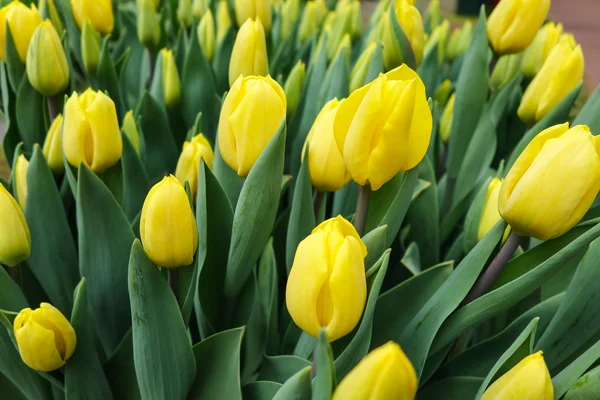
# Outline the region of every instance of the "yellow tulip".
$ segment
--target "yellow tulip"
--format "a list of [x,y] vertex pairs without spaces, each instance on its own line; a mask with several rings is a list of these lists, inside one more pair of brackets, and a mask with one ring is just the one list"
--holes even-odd
[[99,63],[101,46],[100,38],[94,28],[87,19],[82,28],[81,41],[81,50],[82,58],[85,70],[90,74],[95,75]]
[[552,22],[548,22],[538,31],[532,44],[524,51],[521,70],[526,77],[533,78],[540,70],[544,62],[548,57],[552,49],[558,42],[563,30],[562,24],[556,24]]
[[300,42],[304,42],[308,40],[314,36],[318,31],[319,27],[317,19],[317,10],[316,5],[314,1],[309,1],[305,6],[302,15],[299,26],[298,35]]
[[298,106],[302,94],[304,81],[305,77],[305,65],[300,59],[290,73],[285,83],[284,87],[284,91],[287,101],[287,115],[291,115],[295,112]]
[[437,88],[434,94],[434,99],[437,104],[441,106],[445,106],[449,100],[451,93],[452,84],[449,79],[445,79]]
[[499,221],[502,219],[498,210],[498,206],[500,189],[502,185],[502,181],[495,177],[488,185],[486,197],[483,208],[478,229],[477,241],[481,240],[494,226]]
[[434,29],[431,35],[428,39],[424,49],[424,53],[426,54],[433,49],[434,45],[438,44],[437,45],[438,53],[438,61],[441,65],[445,57],[446,53],[446,46],[448,38],[450,25],[448,20],[446,18],[443,22]]
[[250,170],[264,149],[276,133],[281,124],[285,120],[287,103],[284,91],[278,83],[270,77],[250,76],[238,78],[233,85],[225,98],[221,112],[218,129],[218,147],[223,159],[238,175],[243,177],[247,176]]
[[191,0],[178,0],[177,15],[177,19],[179,23],[187,28],[191,26],[193,20],[192,7]]
[[262,24],[260,20],[252,20],[248,19],[241,27],[236,37],[231,56],[229,71],[229,83],[231,87],[240,75],[245,76],[255,75],[258,76],[265,76],[269,74],[268,58],[267,54],[265,34]]
[[140,220],[140,237],[146,253],[153,263],[161,267],[174,268],[190,265],[193,261],[198,246],[198,233],[195,218],[184,187],[174,176],[170,175],[152,187],[144,202]]
[[362,23],[363,25],[361,7],[359,0],[355,0],[350,4],[351,10],[351,26],[350,31],[353,38],[359,38],[362,34]]
[[329,11],[325,2],[325,0],[314,0],[315,8],[316,11],[315,18],[316,23],[319,25],[321,24],[328,13]]
[[499,378],[487,389],[483,395],[482,400],[554,400],[554,391],[551,378],[546,364],[541,351],[526,357],[510,370]]
[[161,35],[159,19],[156,10],[156,6],[152,0],[137,0],[138,13],[137,34],[140,41],[145,47],[153,51],[159,45]]
[[52,96],[61,92],[66,89],[69,83],[69,69],[65,53],[59,37],[51,21],[47,20],[38,26],[31,40],[27,55],[27,75],[31,84],[37,91],[46,96]]
[[14,176],[15,181],[13,186],[16,186],[17,201],[22,209],[25,210],[27,194],[27,171],[29,164],[29,162],[22,153],[17,158],[15,165]]
[[200,21],[198,27],[197,34],[200,47],[207,60],[210,61],[213,59],[215,52],[215,29],[214,18],[211,10],[207,9]]
[[43,147],[43,154],[51,170],[56,174],[62,174],[64,171],[63,148],[62,143],[62,134],[63,118],[62,114],[58,114],[55,119],[54,119],[46,136]]
[[531,82],[523,95],[518,111],[519,116],[526,124],[532,124],[538,121],[550,112],[571,91],[582,81],[584,70],[584,58],[580,45],[576,46],[571,37],[563,35],[558,43],[552,50],[539,72]]
[[66,159],[72,166],[78,167],[82,162],[95,172],[99,173],[116,164],[122,156],[122,141],[114,102],[102,92],[95,92],[90,88],[80,96],[75,91],[65,104],[63,128],[63,149]]
[[367,292],[364,259],[367,254],[367,249],[353,226],[340,215],[325,221],[315,228],[298,246],[288,280],[286,291],[286,302],[288,310],[296,325],[312,336],[317,337],[321,328],[325,328],[329,341],[334,341],[350,333],[359,322],[365,306]]
[[179,75],[172,51],[167,49],[161,49],[162,61],[162,85],[165,104],[169,109],[173,108],[179,104],[181,93],[181,88]]
[[271,25],[271,0],[234,0],[234,5],[236,17],[239,26],[243,25],[247,19],[259,19],[265,31],[269,32]]
[[111,0],[96,0],[92,1],[88,0],[71,0],[71,6],[73,11],[73,15],[79,28],[82,29],[83,25],[86,20],[89,20],[94,27],[96,31],[104,35],[112,33],[114,26],[114,19]]
[[[334,122],[340,103],[337,99],[332,99],[322,108],[310,130],[304,146],[309,145],[309,168],[312,185],[317,189],[321,191],[329,191],[333,192],[339,190],[349,182],[350,176],[345,166],[343,158],[336,144],[333,129]],[[304,156],[304,148],[302,153]]]
[[440,137],[444,143],[448,143],[450,137],[453,119],[453,115],[455,100],[455,93],[452,93],[445,107],[440,120],[439,131]]
[[350,77],[350,93],[354,92],[357,89],[364,85],[371,62],[372,62],[373,56],[378,45],[377,43],[371,42],[365,49],[356,62],[351,72]]
[[15,0],[0,9],[0,58],[6,62],[5,48],[6,32],[6,27],[7,21],[20,60],[24,63],[26,62],[28,48],[32,37],[36,29],[42,21],[41,17],[35,5],[31,3],[31,8],[29,8],[17,0]]
[[498,54],[518,53],[524,50],[531,44],[534,39],[536,34],[545,20],[550,7],[550,0],[502,0],[495,8],[490,15],[487,22],[487,31],[489,40],[493,50]]
[[546,240],[558,237],[568,231],[579,222],[591,205],[600,189],[600,139],[592,135],[588,127],[584,125],[573,126],[570,130],[568,123],[550,127],[536,136],[521,154],[505,178],[499,196],[499,211],[501,215],[518,234],[534,237],[541,240]]
[[227,0],[220,0],[217,6],[216,14],[217,24],[217,42],[220,43],[229,31],[231,27],[232,23],[227,2]]
[[207,10],[210,10],[209,5],[210,4],[210,0],[193,0],[192,8],[192,12],[193,16],[196,20],[200,20],[201,18]]
[[376,190],[400,172],[412,169],[423,159],[429,145],[432,127],[432,115],[426,98],[425,87],[419,76],[406,65],[402,65],[354,92],[342,102],[335,119],[334,130],[336,141],[352,179],[360,185],[370,184],[372,190]]
[[29,258],[31,249],[31,238],[29,228],[22,211],[18,203],[0,182],[0,214],[2,217],[2,224],[0,224],[0,264],[12,267]]
[[281,39],[285,39],[290,36],[299,17],[300,11],[300,0],[285,0],[282,5],[281,16]]
[[207,139],[201,134],[197,134],[191,141],[186,141],[183,145],[183,150],[178,161],[175,174],[176,178],[181,182],[189,181],[191,191],[194,199],[196,197],[198,186],[198,176],[200,164],[200,160],[204,159],[205,164],[210,168],[212,168],[214,154],[211,146]]
[[71,357],[76,347],[77,341],[76,333],[67,319],[58,309],[47,303],[41,303],[39,308],[33,310],[26,308],[21,311],[14,320],[13,330],[20,354],[24,363],[32,369],[43,372],[53,371],[65,365],[66,361]]
[[416,373],[412,364],[398,344],[391,341],[373,350],[355,367],[344,377],[337,387],[331,400],[385,400],[389,399],[400,400],[414,400],[417,388],[417,380]]
[[333,60],[337,59],[338,55],[342,53],[346,58],[349,64],[351,60],[351,48],[352,44],[351,41],[350,34],[346,33],[342,39],[339,43],[333,57]]
[[125,134],[138,154],[139,156],[141,149],[141,141],[137,124],[134,118],[132,109],[125,114],[123,119],[122,128],[123,133]]
[[495,66],[490,78],[490,85],[492,89],[499,90],[507,84],[519,73],[522,60],[522,53],[516,54],[508,54],[500,57]]
[[471,21],[466,21],[462,27],[457,29],[453,31],[449,39],[447,47],[447,56],[449,60],[453,60],[460,55],[466,52],[471,42],[472,38],[472,31],[473,29]]
[[[423,22],[420,14],[417,8],[412,5],[406,0],[396,1],[395,11],[398,22],[410,44],[415,57],[415,60],[418,66],[423,58],[424,50],[424,39],[425,41]],[[384,30],[383,34],[384,42],[384,62],[386,69],[390,70],[402,64],[406,59],[406,55],[403,55],[397,38],[394,32],[391,19],[388,10],[383,18],[384,22]]]

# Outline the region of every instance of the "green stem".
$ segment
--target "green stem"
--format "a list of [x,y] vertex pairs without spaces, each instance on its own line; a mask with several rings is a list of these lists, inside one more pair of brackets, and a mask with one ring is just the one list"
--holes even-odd
[[174,268],[169,268],[168,271],[168,281],[178,303],[179,303],[179,273],[178,269]]
[[366,226],[366,222],[368,211],[369,203],[371,192],[369,185],[365,185],[360,187],[354,218],[354,225],[360,237],[364,236]]
[[319,220],[320,212],[322,204],[324,197],[324,192],[320,191],[316,188],[313,197],[313,205],[316,223],[319,224]]

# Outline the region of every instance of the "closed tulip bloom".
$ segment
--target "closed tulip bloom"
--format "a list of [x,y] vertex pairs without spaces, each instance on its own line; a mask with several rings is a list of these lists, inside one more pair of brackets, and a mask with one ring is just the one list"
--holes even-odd
[[178,0],[177,15],[177,19],[180,24],[188,28],[191,26],[193,20],[192,7],[191,0]]
[[198,246],[198,233],[195,218],[184,187],[174,176],[170,175],[152,187],[144,202],[140,220],[140,237],[146,253],[153,263],[161,267],[174,268],[190,265],[193,261]]
[[400,172],[412,169],[423,159],[429,145],[432,127],[432,116],[426,97],[424,84],[416,73],[405,64],[384,75],[380,75],[376,80],[355,91],[341,104],[335,119],[334,130],[336,141],[352,179],[360,185],[370,184],[372,190],[376,190]]
[[234,0],[234,5],[236,17],[239,26],[243,25],[247,19],[259,19],[265,31],[269,32],[271,25],[271,0]]
[[207,8],[207,10],[202,17],[199,23],[197,32],[199,44],[202,51],[207,60],[210,61],[213,59],[215,51],[215,29],[214,18],[211,10]]
[[339,13],[330,13],[331,17],[326,18],[325,27],[330,26],[331,28],[327,36],[326,47],[329,61],[334,59],[341,44],[347,34],[349,39],[349,34],[351,27],[351,11],[350,6],[342,9]]
[[466,52],[471,42],[472,38],[472,31],[473,29],[471,21],[466,21],[461,29],[459,28],[453,31],[449,39],[447,49],[447,57],[449,60],[453,60],[460,55]]
[[159,19],[153,0],[137,0],[138,14],[137,32],[138,38],[143,45],[150,50],[155,50],[159,43],[161,35]]
[[227,0],[220,0],[218,3],[216,12],[217,26],[217,42],[220,43],[231,28],[232,23],[227,2]]
[[515,232],[521,235],[534,237],[541,240],[546,240],[558,237],[568,231],[579,222],[591,205],[600,189],[600,172],[599,139],[591,134],[589,128],[584,125],[573,126],[570,130],[568,123],[548,128],[536,136],[521,154],[505,178],[499,196],[499,210],[501,215],[511,226]]
[[441,106],[445,106],[449,100],[451,95],[452,83],[449,79],[445,79],[437,88],[434,94],[434,100]]
[[357,89],[364,85],[370,65],[372,61],[374,53],[377,48],[378,44],[372,41],[365,49],[356,62],[351,72],[350,77],[350,93],[354,92]]
[[165,104],[169,109],[173,108],[179,104],[181,93],[181,87],[179,75],[172,51],[167,49],[161,49],[162,61],[162,85]]
[[432,0],[429,4],[426,11],[425,16],[425,25],[428,27],[427,32],[433,32],[435,28],[437,28],[442,22],[442,14],[439,2],[439,0]]
[[69,70],[65,52],[59,37],[51,21],[47,20],[38,26],[33,36],[28,50],[27,59],[27,75],[32,86],[39,92],[45,96],[52,96],[61,92],[66,89],[69,83]]
[[300,0],[285,0],[282,5],[281,16],[281,39],[285,39],[290,36],[299,17],[300,13]]
[[502,56],[498,59],[490,78],[490,86],[495,90],[499,90],[511,81],[520,71],[522,59],[522,53],[517,54],[510,54]]
[[333,60],[337,59],[338,55],[343,54],[346,58],[349,64],[351,61],[351,48],[352,44],[351,41],[350,34],[346,33],[340,42],[338,46],[334,55]]
[[444,143],[448,143],[450,137],[452,125],[454,108],[455,102],[455,93],[452,93],[445,107],[440,120],[439,131],[440,137]]
[[548,57],[553,47],[558,43],[559,39],[563,32],[563,28],[562,24],[556,24],[552,22],[548,22],[538,31],[532,44],[524,51],[521,70],[525,76],[532,78],[539,72],[544,62]]
[[373,350],[350,371],[342,380],[337,387],[331,400],[414,400],[417,388],[417,380],[416,373],[412,364],[398,344],[391,341]]
[[362,16],[360,1],[359,0],[355,0],[350,4],[351,10],[351,25],[350,32],[353,38],[359,38],[362,33],[362,27],[363,23]]
[[319,26],[317,20],[317,10],[316,5],[314,1],[309,1],[305,6],[301,18],[298,33],[298,37],[300,42],[304,42],[308,40],[314,36],[318,32]]
[[499,378],[487,389],[483,395],[482,400],[554,400],[554,391],[551,378],[546,364],[543,357],[543,353],[540,351],[526,357],[510,370]]
[[181,182],[189,181],[191,191],[194,199],[196,197],[198,186],[198,176],[200,164],[200,160],[203,159],[206,165],[210,168],[212,168],[214,154],[211,146],[207,139],[202,134],[198,134],[190,141],[186,141],[183,145],[183,150],[178,161],[175,174],[176,178]]
[[63,118],[62,114],[58,114],[55,119],[54,119],[46,136],[43,147],[43,154],[51,170],[56,174],[62,174],[64,171],[63,150],[62,141],[62,134]]
[[248,19],[241,27],[236,37],[231,56],[229,71],[229,82],[231,87],[240,75],[247,76],[253,75],[260,76],[265,76],[269,74],[268,58],[267,54],[265,34],[262,24],[260,20],[252,20]]
[[479,224],[477,240],[481,240],[494,226],[496,223],[502,219],[498,210],[498,206],[500,189],[502,185],[502,180],[495,178],[488,184],[487,192]]
[[58,309],[47,303],[41,303],[39,308],[32,310],[28,308],[22,310],[14,320],[13,329],[19,352],[24,363],[35,371],[46,372],[55,370],[65,365],[66,361],[71,357],[76,347],[77,341],[76,333],[67,319]]
[[111,0],[96,0],[92,1],[88,0],[71,0],[71,6],[73,11],[73,15],[78,26],[81,30],[86,19],[90,21],[96,31],[104,35],[112,33],[114,26],[114,19]]
[[438,44],[437,45],[438,53],[438,61],[440,64],[444,60],[446,53],[446,45],[448,38],[450,25],[447,19],[443,21],[443,23],[439,25],[434,29],[425,46],[424,53],[426,54],[433,49],[434,45]]
[[[421,16],[417,8],[412,5],[406,0],[396,2],[395,8],[396,16],[398,22],[411,46],[417,65],[421,62],[424,52],[424,29]],[[384,17],[384,62],[386,69],[390,70],[400,65],[407,60],[407,55],[403,54],[400,48],[399,41],[395,34],[388,11]]]
[[12,267],[29,258],[31,249],[31,240],[29,228],[20,206],[10,193],[0,183],[0,215],[2,219],[2,224],[0,224],[0,264]]
[[17,0],[15,0],[0,9],[0,58],[6,62],[5,48],[6,34],[6,28],[7,22],[20,60],[24,63],[26,62],[28,48],[34,32],[42,21],[41,17],[35,5],[31,3],[31,8],[29,8]]
[[82,58],[85,70],[90,74],[95,75],[98,65],[100,57],[100,51],[101,43],[96,31],[89,21],[87,19],[82,28],[81,41],[81,48]]
[[210,0],[193,0],[192,7],[192,11],[193,17],[197,19],[198,20],[202,19],[201,18],[204,14],[209,8]]
[[27,191],[27,171],[29,164],[29,162],[22,153],[17,158],[15,165],[14,176],[15,181],[14,184],[16,190],[17,198],[20,207],[24,210],[26,205]]
[[536,34],[545,20],[550,7],[550,0],[502,0],[495,8],[490,15],[487,22],[487,30],[488,36],[492,49],[498,54],[518,53],[524,50],[531,44],[534,39]]
[[141,141],[137,124],[134,118],[132,109],[125,114],[123,119],[122,126],[122,131],[127,137],[137,153],[140,154],[141,150]]
[[315,228],[298,246],[288,280],[286,291],[286,304],[292,318],[298,326],[313,337],[318,337],[321,328],[325,328],[329,341],[334,341],[351,332],[358,323],[364,310],[367,292],[364,259],[367,254],[367,249],[353,226],[340,215],[325,221]]
[[336,144],[333,129],[334,122],[340,103],[337,99],[333,99],[324,106],[318,115],[307,137],[305,144],[309,146],[309,168],[312,185],[317,189],[321,191],[329,191],[333,192],[339,190],[349,182],[350,176],[346,169],[343,158]]
[[285,83],[284,87],[284,91],[287,101],[287,115],[291,115],[295,112],[298,106],[302,94],[305,76],[305,65],[300,59],[290,73]]
[[284,91],[278,83],[269,76],[265,77],[251,76],[238,78],[233,85],[225,98],[221,112],[218,129],[218,142],[219,150],[223,159],[238,175],[243,177],[247,176],[250,170],[262,152],[276,133],[286,116],[287,103]]
[[526,124],[532,124],[540,120],[552,110],[571,91],[582,81],[584,70],[584,57],[580,45],[575,46],[572,37],[563,35],[559,42],[552,50],[538,73],[528,86],[523,95],[518,111],[519,116]]
[[122,141],[114,102],[102,92],[97,92],[89,89],[80,96],[76,92],[69,98],[65,105],[63,128],[63,149],[66,159],[72,166],[78,167],[82,162],[97,173],[101,173],[118,162],[122,154]]

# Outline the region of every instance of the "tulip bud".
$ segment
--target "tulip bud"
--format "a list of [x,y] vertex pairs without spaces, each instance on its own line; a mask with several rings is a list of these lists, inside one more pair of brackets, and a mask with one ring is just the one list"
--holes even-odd
[[318,25],[320,25],[323,21],[329,11],[326,4],[325,5],[325,0],[314,0],[316,14],[315,15],[315,20]]
[[552,22],[548,22],[538,31],[532,44],[524,51],[523,56],[522,66],[521,70],[526,77],[532,78],[538,73],[554,46],[558,43],[563,31],[563,27],[562,24],[556,24]]
[[201,49],[207,60],[210,61],[213,59],[215,51],[215,31],[214,18],[211,10],[207,8],[207,10],[204,14],[200,20],[197,31],[198,39]]
[[66,361],[71,357],[76,347],[77,339],[75,331],[69,322],[61,312],[50,304],[41,302],[40,308],[33,310],[25,308],[17,315],[14,321],[13,329],[19,352],[24,363],[35,371],[47,372],[55,370],[65,365]]
[[584,58],[580,45],[575,46],[571,35],[563,35],[558,43],[552,50],[539,72],[531,82],[523,95],[518,112],[519,117],[527,124],[532,124],[540,120],[552,110],[571,91],[582,81],[584,70]]
[[45,96],[53,96],[65,90],[69,84],[69,69],[65,53],[59,37],[55,29],[49,20],[46,20],[37,28],[32,38],[27,55],[27,75],[32,86],[39,92]]
[[325,328],[329,341],[334,341],[350,333],[360,320],[365,306],[367,293],[364,260],[367,254],[367,249],[353,226],[340,215],[325,221],[315,228],[309,236],[299,243],[288,279],[286,291],[286,302],[288,310],[296,325],[312,336],[317,338],[321,328]]
[[205,164],[210,168],[212,168],[214,154],[211,146],[207,139],[202,134],[198,134],[190,142],[186,141],[183,145],[183,150],[178,161],[175,174],[176,178],[181,182],[189,181],[191,192],[194,198],[196,197],[198,186],[198,176],[200,164],[200,160],[204,159]]
[[177,15],[177,19],[179,23],[187,28],[191,26],[193,19],[191,0],[178,0]]
[[97,70],[100,56],[100,39],[94,28],[87,19],[82,28],[81,41],[81,50],[84,67],[89,74],[95,75]]
[[518,53],[526,49],[532,42],[536,34],[542,25],[546,17],[550,7],[550,0],[532,0],[528,1],[514,0],[502,0],[495,8],[490,15],[487,22],[487,30],[488,36],[492,49],[498,54]]
[[442,139],[443,143],[447,144],[450,137],[453,118],[453,114],[455,101],[455,93],[452,93],[445,107],[440,120],[439,131],[440,138]]
[[25,63],[27,58],[28,48],[32,37],[36,29],[42,21],[39,12],[34,4],[29,8],[18,1],[13,1],[0,9],[0,58],[6,62],[5,50],[6,34],[6,27],[7,23],[13,38],[14,43],[21,62]]
[[247,20],[241,27],[236,37],[231,56],[229,71],[229,79],[230,87],[237,80],[240,75],[245,76],[255,75],[256,76],[268,76],[269,70],[265,34],[261,21],[257,20]]
[[152,0],[137,0],[138,14],[137,34],[140,41],[146,48],[153,50],[157,47],[160,41],[161,34],[159,21],[155,6]]
[[417,387],[417,380],[416,373],[412,364],[398,344],[391,341],[373,350],[350,371],[342,380],[337,387],[331,400],[379,400],[394,399],[411,400],[415,398]]
[[333,60],[335,57],[340,46],[346,35],[350,32],[351,26],[351,15],[349,7],[342,9],[338,14],[330,13],[331,17],[331,20],[326,20],[325,25],[331,25],[331,30],[327,37],[326,45],[328,60]]
[[490,86],[495,90],[499,90],[511,81],[520,71],[522,56],[522,54],[509,54],[500,57],[498,60],[490,78]]
[[442,15],[440,7],[439,0],[432,0],[429,4],[426,11],[425,16],[425,25],[428,27],[427,32],[433,32],[441,23],[442,19]]
[[269,32],[271,25],[271,0],[234,0],[234,5],[237,22],[240,27],[248,19],[259,20],[264,28],[264,31]]
[[521,154],[506,176],[501,188],[499,198],[499,211],[503,219],[509,223],[515,232],[520,235],[534,237],[541,240],[546,240],[559,237],[578,223],[590,207],[600,189],[600,139],[592,135],[588,127],[584,125],[573,126],[570,130],[568,123],[553,126],[543,131],[534,138]]
[[27,194],[27,170],[29,165],[29,161],[25,158],[26,157],[22,154],[17,157],[15,164],[14,175],[14,182],[13,184],[16,190],[17,200],[21,208],[25,210]]
[[432,127],[432,117],[425,93],[425,86],[417,73],[404,64],[354,92],[342,102],[335,118],[334,131],[337,145],[344,159],[346,166],[354,181],[361,185],[371,184],[371,190],[376,190],[400,172],[412,169],[423,159],[429,145]]
[[284,91],[278,83],[270,77],[253,76],[241,77],[234,82],[223,103],[218,128],[218,147],[223,159],[239,176],[246,177],[254,164],[264,149],[277,132],[286,115],[287,103]]
[[360,3],[358,0],[354,0],[350,5],[351,20],[350,27],[350,31],[351,35],[355,38],[359,38],[362,34],[362,16]]
[[171,50],[163,49],[161,50],[162,60],[162,83],[164,99],[166,106],[170,109],[175,107],[179,103],[181,94],[180,80],[179,75],[173,54]]
[[0,183],[0,214],[2,217],[2,224],[0,224],[0,264],[12,267],[29,258],[31,249],[31,237],[27,222],[19,205],[10,193]]
[[[336,144],[333,129],[335,117],[340,103],[337,99],[333,99],[324,106],[318,115],[308,135],[304,147],[309,146],[309,156],[308,161],[312,185],[317,189],[321,191],[329,191],[334,192],[340,189],[348,183],[350,179],[350,175],[346,169],[343,158]],[[304,148],[302,153],[304,156]]]
[[290,73],[285,83],[284,88],[285,96],[287,100],[287,115],[292,115],[296,110],[298,106],[302,94],[304,81],[305,77],[305,65],[300,59]]
[[351,50],[352,42],[351,44],[350,34],[346,33],[340,42],[335,52],[333,59],[334,61],[341,54],[343,54],[349,64],[351,61]]
[[155,265],[169,268],[176,268],[189,265],[193,262],[198,243],[198,233],[195,218],[184,187],[174,176],[170,175],[152,187],[144,202],[140,220],[140,234],[142,243],[146,253]]
[[551,378],[546,364],[541,351],[526,357],[510,370],[495,381],[484,393],[481,400],[554,400],[554,391]]
[[354,92],[357,89],[364,85],[371,62],[372,62],[373,56],[378,45],[377,43],[371,42],[365,49],[356,62],[351,72],[350,77],[350,93]]
[[86,20],[89,20],[96,31],[104,35],[112,33],[114,26],[114,19],[111,0],[96,0],[92,1],[88,0],[71,0],[71,6],[73,11],[73,15],[77,24],[81,30]]
[[452,83],[449,79],[445,79],[437,88],[434,94],[434,99],[437,104],[444,107],[447,103],[451,94]]
[[[479,241],[494,227],[496,223],[502,219],[498,210],[498,205],[500,189],[502,185],[502,180],[495,178],[488,184],[487,193],[479,223],[477,240]],[[507,237],[511,227],[507,227],[506,235]]]
[[97,173],[101,173],[118,162],[122,154],[122,141],[114,102],[102,92],[95,92],[91,89],[87,89],[80,97],[75,91],[65,104],[63,128],[63,149],[66,159],[72,166],[77,167],[82,162]]
[[[400,0],[395,7],[395,15],[399,24],[403,31],[411,46],[417,65],[422,61],[424,50],[424,28],[420,13],[417,8],[412,5],[406,0]],[[392,20],[393,16],[387,11],[384,17],[384,62],[386,69],[390,70],[402,64],[406,59],[407,55],[403,54],[400,47],[399,41],[392,25]]]
[[281,39],[283,40],[290,36],[298,19],[300,10],[300,4],[299,0],[287,0],[282,4],[281,17]]
[[192,12],[193,16],[196,20],[200,20],[201,18],[208,9],[209,11],[209,6],[210,0],[193,0],[192,8]]
[[232,23],[227,2],[227,0],[220,0],[217,6],[216,16],[217,20],[217,43],[220,43],[226,35],[231,27]]
[[136,121],[135,122],[132,109],[125,114],[122,125],[122,130],[129,140],[137,153],[140,154],[141,150],[141,144],[139,132]]
[[319,27],[317,21],[317,11],[316,6],[314,1],[309,1],[305,6],[302,15],[298,31],[298,35],[300,42],[304,42],[308,40],[314,36],[318,31]]
[[51,170],[56,174],[62,174],[64,171],[64,167],[62,143],[62,136],[63,118],[62,114],[58,114],[53,121],[47,134],[43,147],[43,154]]
[[438,55],[438,61],[441,65],[445,57],[446,49],[446,45],[448,38],[450,25],[447,19],[443,21],[443,23],[439,25],[434,29],[425,46],[424,53],[426,54],[433,49],[434,45],[438,44],[437,45]]

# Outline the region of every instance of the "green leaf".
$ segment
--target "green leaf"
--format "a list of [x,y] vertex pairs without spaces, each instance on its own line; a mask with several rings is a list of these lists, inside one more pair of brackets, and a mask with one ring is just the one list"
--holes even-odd
[[215,176],[225,191],[230,202],[233,207],[236,207],[241,190],[244,182],[242,178],[236,174],[238,173],[232,169],[226,163],[221,156],[217,141],[215,142],[213,166],[212,169]]
[[7,75],[6,67],[4,63],[0,63],[0,79],[4,124],[5,122],[4,138],[2,144],[5,157],[9,165],[12,165],[14,157],[15,150],[17,146],[21,141],[17,122],[16,111],[16,95],[10,90]]
[[563,400],[592,400],[600,398],[600,366],[594,368],[579,378],[570,390],[566,394]]
[[383,46],[381,43],[377,43],[376,48],[371,59],[367,73],[363,85],[366,85],[374,80],[381,74],[385,72],[384,62],[383,57]]
[[313,389],[312,400],[330,400],[336,382],[333,355],[331,347],[328,341],[325,329],[321,329],[317,343],[315,354],[316,365],[314,385]]
[[96,329],[105,354],[112,355],[131,326],[131,319],[127,281],[127,269],[131,247],[136,237],[130,226],[129,221],[108,189],[94,173],[83,164],[79,166],[78,187],[76,198],[80,274],[87,279],[87,290],[90,310],[96,321]]
[[242,189],[235,211],[232,230],[232,235],[226,272],[224,288],[225,295],[231,297],[237,295],[250,275],[253,267],[269,239],[277,211],[280,195],[283,170],[285,142],[286,135],[285,120],[251,169]]
[[162,274],[147,257],[140,242],[136,239],[132,247],[129,268],[129,288],[132,317],[133,354],[137,379],[143,399],[185,398],[196,376],[196,362],[176,298]]
[[74,16],[70,1],[54,1],[55,5],[67,32],[68,46],[70,51],[75,57],[80,66],[83,66],[81,54],[80,34],[78,26],[74,18]]
[[277,383],[268,381],[258,381],[247,384],[243,388],[243,398],[246,400],[272,400],[276,393],[281,388],[282,384]]
[[8,20],[5,19],[5,45],[4,43],[6,68],[7,73],[10,84],[14,92],[17,92],[22,82],[23,78],[26,74],[25,65],[21,60],[15,45],[11,30],[8,23]]
[[473,38],[464,58],[456,86],[456,97],[452,123],[451,134],[452,139],[449,143],[447,165],[449,179],[458,179],[461,166],[472,136],[475,131],[488,96],[488,82],[489,78],[488,63],[488,40],[486,30],[486,17],[485,10],[482,6],[479,18],[473,32]]
[[383,225],[371,231],[364,236],[362,240],[367,248],[368,252],[365,261],[365,269],[368,271],[380,258],[386,250],[387,238],[386,240],[387,232],[387,225]]
[[[600,84],[588,99],[586,103],[573,122],[572,126],[583,124],[588,125],[592,133],[596,135],[600,134]],[[581,89],[582,83],[574,90],[578,88]],[[566,97],[570,97],[570,93],[569,95]]]
[[109,96],[114,102],[116,107],[118,119],[121,122],[127,110],[124,104],[121,93],[121,87],[114,63],[109,48],[110,36],[106,36],[103,41],[98,64],[97,75],[98,86],[100,90],[108,92]]
[[273,398],[273,400],[307,400],[311,399],[311,367],[306,367],[288,379],[278,391]]
[[219,400],[223,399],[242,400],[242,393],[240,379],[240,348],[245,328],[237,328],[218,333],[195,345],[193,350],[196,361],[196,378],[190,391],[188,397],[195,399]]
[[463,240],[465,254],[467,253],[478,243],[478,234],[481,218],[487,197],[488,189],[491,178],[487,178],[480,187],[466,215],[463,232],[464,232],[464,242]]
[[162,52],[158,52],[155,61],[153,73],[149,87],[149,93],[159,106],[164,110],[166,110],[165,99],[163,91],[163,56]]
[[3,397],[4,395],[7,399],[16,400],[29,400],[7,377],[0,373],[0,387],[2,387]]
[[440,288],[411,321],[400,336],[400,344],[415,367],[417,377],[421,375],[426,357],[430,350],[431,345],[441,325],[463,300],[473,285],[502,236],[505,226],[504,222],[500,221],[494,227],[462,261]]
[[265,356],[261,364],[261,366],[257,380],[260,381],[270,381],[282,384],[304,368],[311,366],[311,363],[305,359],[296,356],[288,355],[283,355],[279,356],[272,356],[274,357]]
[[17,95],[16,102],[16,120],[26,152],[32,152],[35,143],[42,145],[46,134],[45,117],[46,113],[46,102],[44,97],[32,87],[26,75],[22,79]]
[[319,104],[325,104],[334,98],[341,99],[348,97],[349,93],[350,67],[345,52],[340,52],[330,65],[325,75],[319,96]]
[[462,377],[455,377],[447,378],[431,383],[418,392],[416,400],[437,400],[441,399],[448,400],[458,400],[473,399],[484,378],[472,377]]
[[[25,308],[29,307],[28,302],[20,287],[10,276],[6,269],[0,267],[0,309],[10,311],[18,312]],[[23,268],[18,266],[12,268]]]
[[264,250],[259,261],[257,272],[258,288],[258,292],[260,303],[266,322],[266,345],[264,351],[265,354],[277,354],[280,343],[279,322],[278,274],[274,248],[273,238],[271,238]]
[[89,315],[86,279],[84,277],[75,290],[73,310],[71,316],[71,323],[77,335],[77,345],[75,350],[65,367],[65,382],[66,396],[76,398],[96,399],[100,400],[113,398],[111,391],[103,371],[99,355],[96,352],[93,326],[93,322]]
[[387,269],[391,250],[387,250],[382,256],[376,265],[377,273],[369,292],[365,309],[362,319],[354,336],[349,343],[335,361],[335,375],[338,381],[341,381],[344,377],[348,373],[367,355],[371,341],[372,335],[374,314],[376,305]]
[[135,217],[139,214],[141,210],[150,186],[147,173],[141,160],[127,136],[122,133],[123,147],[123,151],[121,159],[121,163],[123,180],[123,209],[129,221],[133,221]]
[[437,88],[440,77],[440,66],[438,61],[439,47],[439,41],[426,53],[421,63],[418,67],[416,71],[421,78],[425,86],[427,98],[432,98],[434,95]]
[[311,179],[308,164],[309,151],[308,146],[304,152],[304,160],[302,163],[296,179],[287,232],[286,249],[286,265],[288,274],[291,269],[298,244],[311,233],[312,229],[316,226],[315,215],[313,207],[313,201]]
[[407,248],[400,262],[412,275],[418,275],[422,270],[421,265],[419,248],[415,242],[411,242]]
[[114,396],[118,399],[141,400],[141,396],[137,380],[134,362],[132,335],[131,330],[129,330],[118,347],[111,359],[105,365],[104,370]]
[[393,31],[393,34],[398,42],[402,59],[402,63],[406,64],[412,69],[416,69],[417,65],[416,58],[412,48],[412,46],[406,34],[402,28],[397,18],[395,10],[395,3],[391,3],[387,14],[390,19],[390,23]]
[[233,29],[230,28],[227,33],[217,45],[212,63],[213,70],[215,73],[216,85],[220,94],[228,90],[229,86],[228,75],[231,56],[235,38],[233,33]]
[[341,215],[348,219],[352,219],[349,217],[354,213],[357,201],[359,189],[359,185],[353,181],[348,182],[342,189],[334,193],[334,197],[332,215]]
[[28,195],[25,210],[25,216],[28,223],[31,235],[31,255],[27,262],[29,268],[50,298],[52,304],[67,315],[71,312],[72,296],[73,290],[79,280],[78,259],[75,245],[60,195],[55,183],[54,177],[48,166],[39,146],[35,146],[27,172]]
[[576,384],[577,380],[600,358],[600,340],[588,349],[571,364],[552,379],[552,384],[554,388],[554,398],[558,399]]

